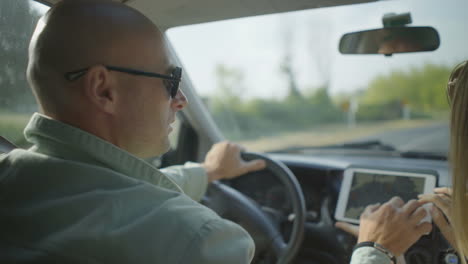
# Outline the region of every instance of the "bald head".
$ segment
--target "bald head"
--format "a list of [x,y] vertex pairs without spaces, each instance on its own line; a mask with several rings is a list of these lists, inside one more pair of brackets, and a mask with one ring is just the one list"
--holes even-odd
[[[169,147],[168,135],[172,129],[170,125],[175,119],[175,114],[188,103],[180,89],[173,98],[170,93],[170,86],[162,78],[137,75],[110,69],[108,66],[131,69],[135,71],[156,73],[160,75],[169,75],[175,68],[168,62],[168,51],[162,34],[150,20],[137,11],[119,3],[101,0],[65,0],[52,8],[40,21],[30,42],[27,76],[43,113],[55,119],[76,127],[95,135],[135,155],[142,157],[150,157],[164,153]],[[79,71],[86,68],[78,78],[70,81],[65,78],[66,73]]]
[[52,115],[59,112],[65,112],[71,101],[78,98],[72,89],[65,89],[69,84],[64,77],[64,73],[88,67],[96,64],[105,65],[120,65],[144,70],[150,66],[154,69],[160,65],[149,65],[143,60],[148,57],[146,53],[154,53],[157,47],[149,47],[145,50],[145,43],[150,42],[163,45],[162,35],[153,23],[139,12],[123,4],[104,0],[65,0],[50,9],[48,13],[39,21],[31,41],[29,51],[29,63],[27,73],[28,79],[33,90],[43,111]]

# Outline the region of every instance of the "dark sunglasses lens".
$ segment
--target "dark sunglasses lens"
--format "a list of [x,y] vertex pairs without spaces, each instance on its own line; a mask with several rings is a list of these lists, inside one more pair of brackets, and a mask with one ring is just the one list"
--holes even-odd
[[172,81],[171,94],[172,98],[173,98],[177,95],[178,89],[179,81]]
[[163,82],[166,89],[171,98],[175,98],[173,97],[175,96],[173,92],[174,88],[173,89],[174,83],[174,82],[170,80],[164,80]]
[[172,76],[176,79],[180,80],[181,78],[182,73],[182,69],[180,67],[176,67],[176,69],[175,67],[172,73]]
[[178,82],[173,80],[169,81],[168,82],[168,88],[167,86],[168,91],[172,98],[173,98],[177,95],[178,87]]
[[175,80],[170,81],[171,85],[170,93],[172,98],[173,98],[177,95],[179,83],[180,83],[182,73],[182,69],[179,67],[175,67],[171,75]]

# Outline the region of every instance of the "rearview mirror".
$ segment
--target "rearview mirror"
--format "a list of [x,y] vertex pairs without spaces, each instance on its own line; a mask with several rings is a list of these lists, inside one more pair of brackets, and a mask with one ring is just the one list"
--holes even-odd
[[440,46],[440,40],[438,32],[433,27],[403,27],[388,27],[384,28],[348,33],[342,36],[339,46],[340,53],[345,54],[380,54],[391,55],[395,53],[417,52],[426,51],[434,51]]

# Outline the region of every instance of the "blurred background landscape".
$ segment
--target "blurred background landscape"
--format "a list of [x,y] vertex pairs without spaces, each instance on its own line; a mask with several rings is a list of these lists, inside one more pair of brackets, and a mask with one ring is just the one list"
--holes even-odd
[[[438,52],[419,55],[395,55],[389,58],[381,56],[361,58],[343,56],[338,53],[336,44],[341,34],[351,28],[365,29],[380,24],[380,12],[371,22],[355,20],[344,28],[327,18],[350,13],[351,7],[341,7],[336,9],[323,9],[251,18],[178,28],[168,31],[169,38],[182,60],[186,77],[191,78],[196,88],[223,134],[229,139],[244,144],[257,151],[264,151],[299,145],[324,145],[353,140],[388,131],[436,126],[447,127],[449,106],[446,99],[445,88],[451,69],[464,57],[456,52],[460,47],[451,45],[454,33],[449,30],[441,31],[443,43]],[[37,106],[26,81],[27,51],[29,40],[39,16],[48,9],[26,0],[0,0],[0,107],[0,135],[23,147],[29,146],[22,134],[23,129],[32,113],[37,111]],[[410,6],[397,7],[400,1],[391,1],[376,5],[359,5],[360,12],[369,12],[374,9],[385,10],[394,5],[399,9],[407,11]],[[438,18],[428,13],[432,23],[446,19],[444,15]],[[250,45],[245,45],[232,39],[249,39],[253,40]],[[231,39],[227,39],[220,29],[232,35]],[[194,34],[203,36],[194,40]],[[260,29],[255,29],[253,25],[260,25]],[[213,36],[207,43],[207,36]],[[452,17],[457,18],[456,13],[452,13]],[[434,24],[440,28],[446,26]]]

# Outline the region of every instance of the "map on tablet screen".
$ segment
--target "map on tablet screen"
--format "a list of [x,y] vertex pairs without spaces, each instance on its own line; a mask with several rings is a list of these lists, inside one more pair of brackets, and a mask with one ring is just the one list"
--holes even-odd
[[416,199],[419,194],[432,192],[435,185],[435,176],[428,174],[420,174],[401,172],[362,169],[348,169],[344,175],[336,212],[335,217],[339,220],[356,223],[358,223],[361,214],[368,205],[378,203],[384,203],[388,201],[393,197],[397,196],[401,198],[406,202],[412,199]]

